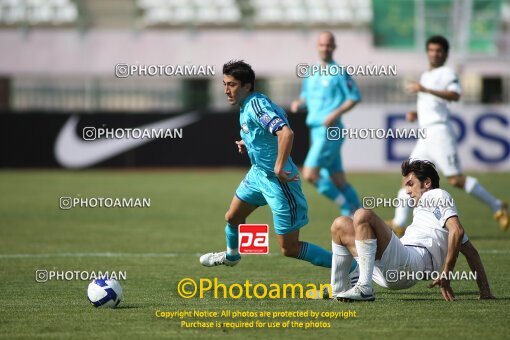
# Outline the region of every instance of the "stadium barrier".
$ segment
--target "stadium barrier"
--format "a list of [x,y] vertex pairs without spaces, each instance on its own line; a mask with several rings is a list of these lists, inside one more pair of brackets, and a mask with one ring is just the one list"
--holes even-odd
[[[234,141],[240,139],[238,114],[232,110],[214,114],[204,111],[197,112],[176,112],[172,114],[144,113],[88,113],[72,112],[65,114],[34,112],[17,113],[7,112],[0,113],[0,144],[2,148],[0,167],[60,167],[69,168],[114,167],[230,166],[250,166],[247,155],[239,155]],[[401,161],[409,156],[414,144],[414,138],[398,138],[387,134],[382,139],[380,134],[372,134],[365,138],[362,129],[395,130],[416,129],[418,125],[405,122],[405,112],[413,107],[405,106],[373,105],[361,104],[344,117],[344,128],[350,130],[342,151],[346,171],[364,171],[373,172],[398,170]],[[464,169],[472,171],[510,171],[510,108],[506,106],[453,106],[453,125],[459,144],[459,156]],[[292,157],[297,164],[302,164],[306,156],[309,141],[304,113],[288,116],[295,135]]]

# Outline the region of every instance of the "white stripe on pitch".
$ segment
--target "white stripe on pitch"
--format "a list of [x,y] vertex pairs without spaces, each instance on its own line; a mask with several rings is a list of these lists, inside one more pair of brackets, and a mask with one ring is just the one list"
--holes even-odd
[[194,255],[196,254],[182,253],[183,254],[175,253],[53,253],[49,254],[0,254],[0,258],[39,258],[62,257],[173,257],[181,255]]
[[486,254],[510,254],[510,250],[508,249],[489,249],[487,250],[478,250],[479,253]]
[[[165,257],[188,256],[199,256],[203,254],[197,253],[111,253],[107,252],[105,253],[64,253],[20,254],[0,254],[0,259],[21,258],[42,258],[65,257]],[[490,249],[486,250],[479,250],[478,252],[482,254],[510,254],[510,249]],[[279,255],[279,251],[278,253],[271,253],[267,255]]]

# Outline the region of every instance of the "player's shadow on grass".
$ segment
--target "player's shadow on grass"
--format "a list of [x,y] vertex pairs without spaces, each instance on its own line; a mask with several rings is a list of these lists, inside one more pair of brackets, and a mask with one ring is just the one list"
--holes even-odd
[[[469,240],[470,240],[476,243],[478,241],[498,241],[505,240],[504,236],[507,236],[503,234],[504,235],[495,235],[489,236],[491,235],[483,236],[473,236],[469,235]],[[478,248],[478,250],[483,250],[483,247],[482,249]]]
[[379,292],[380,294],[397,295],[411,295],[424,296],[431,295],[435,292],[434,290],[426,291],[422,291],[416,292],[401,290],[384,290]]
[[144,307],[140,305],[127,304],[129,305],[121,305],[116,307],[115,309],[139,309]]
[[[463,297],[470,298],[474,300],[478,300],[479,292],[477,291],[463,291],[461,292],[455,292],[456,297]],[[494,299],[494,301],[503,300],[510,300],[510,297],[508,296],[497,296],[496,294],[496,299]]]
[[444,300],[442,299],[437,298],[433,297],[429,297],[431,298],[403,298],[398,301],[401,302],[414,302],[425,301],[429,302],[436,301],[440,302]]
[[[440,296],[436,297],[426,298],[403,298],[398,301],[404,302],[408,302],[429,301],[435,301],[442,302],[445,300]],[[455,301],[482,301],[478,297],[478,295],[471,295],[469,296],[456,294],[455,297]],[[496,299],[486,300],[483,301],[494,301],[496,302],[499,301],[510,300],[510,297],[496,297]]]
[[399,299],[399,300],[404,302],[411,301],[432,301],[437,300],[437,297],[432,293],[434,292],[417,292],[387,291],[383,291],[385,292],[381,292],[381,294],[388,295],[388,297],[395,298]]
[[[399,300],[403,302],[429,301],[443,301],[443,300],[439,291],[434,291],[433,289],[429,292],[405,292],[405,293],[397,291],[387,291],[381,292],[382,294],[393,295],[392,298],[396,295],[402,295]],[[478,297],[480,292],[472,290],[474,291],[462,291],[454,292],[457,299],[461,298],[464,301],[480,301]],[[497,295],[494,301],[501,300],[510,300],[510,297],[506,296],[499,297]],[[407,296],[414,296],[416,297],[407,298]]]

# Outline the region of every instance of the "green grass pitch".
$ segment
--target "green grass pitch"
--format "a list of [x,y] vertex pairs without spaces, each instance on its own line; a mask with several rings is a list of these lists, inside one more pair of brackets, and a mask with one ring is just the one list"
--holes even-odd
[[[274,234],[270,238],[270,256],[245,256],[237,267],[204,268],[199,263],[197,254],[224,249],[224,215],[234,191],[244,174],[244,170],[224,169],[215,171],[195,170],[122,171],[109,170],[72,171],[1,171],[0,221],[0,337],[8,339],[19,338],[217,338],[228,339],[251,338],[343,338],[413,338],[490,338],[499,339],[510,338],[508,323],[510,307],[509,279],[510,235],[499,230],[488,209],[473,198],[443,183],[443,187],[454,195],[464,228],[482,255],[496,300],[478,301],[476,282],[464,281],[452,283],[458,300],[451,303],[444,302],[438,290],[426,288],[428,282],[420,282],[410,290],[392,291],[376,288],[377,300],[372,303],[343,303],[319,300],[293,299],[215,299],[208,295],[203,299],[183,299],[177,295],[177,282],[184,278],[215,278],[224,284],[243,283],[247,279],[254,283],[328,283],[329,271],[300,261],[281,257]],[[180,311],[194,309],[205,311],[331,311],[352,310],[357,312],[357,318],[331,320],[329,329],[229,329],[222,327],[208,330],[181,328],[180,320],[156,318],[156,311]],[[94,271],[127,271],[127,280],[121,282],[125,295],[119,308],[112,310],[94,309],[86,299],[87,281],[54,281],[35,283],[36,269]],[[330,249],[329,229],[337,209],[305,182],[303,188],[309,204],[310,224],[302,229],[301,238]],[[58,208],[59,196],[86,197],[151,197],[151,208],[141,209],[77,208],[65,211]],[[401,178],[396,174],[347,174],[361,196],[395,196]],[[500,174],[476,174],[480,182],[499,197],[509,200],[510,176]],[[254,213],[248,222],[273,224],[270,212],[265,206]],[[392,216],[392,210],[380,208],[376,210],[384,219]],[[457,269],[468,270],[466,261],[460,256]]]

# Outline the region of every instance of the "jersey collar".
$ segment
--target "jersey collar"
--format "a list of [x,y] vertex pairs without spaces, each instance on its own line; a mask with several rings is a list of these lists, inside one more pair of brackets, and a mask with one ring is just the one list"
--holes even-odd
[[241,110],[243,110],[246,104],[251,98],[258,94],[259,93],[253,92],[249,94],[245,99],[241,105]]

